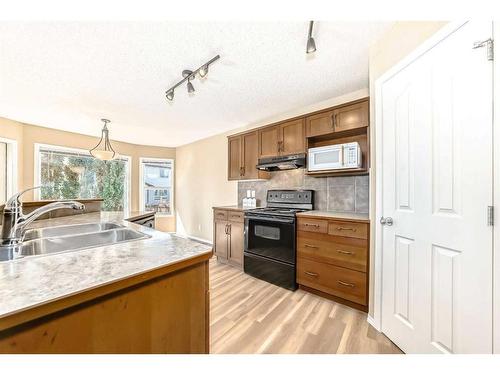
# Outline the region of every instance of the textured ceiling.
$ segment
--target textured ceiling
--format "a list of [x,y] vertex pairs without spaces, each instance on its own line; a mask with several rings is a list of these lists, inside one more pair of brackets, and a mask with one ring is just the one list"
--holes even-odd
[[[388,27],[389,23],[369,22],[317,22],[313,33],[318,50],[313,56],[305,55],[308,22],[112,22],[59,22],[43,23],[1,22],[0,27],[0,116],[28,123],[91,135],[100,135],[101,117],[111,118],[110,133],[112,139],[134,143],[174,147],[255,122],[268,117],[366,87],[368,83],[368,48]],[[222,58],[212,65],[206,79],[192,81],[197,92],[189,96],[184,84],[176,90],[174,102],[166,102],[164,91],[180,79],[182,69],[195,68],[218,53]]]

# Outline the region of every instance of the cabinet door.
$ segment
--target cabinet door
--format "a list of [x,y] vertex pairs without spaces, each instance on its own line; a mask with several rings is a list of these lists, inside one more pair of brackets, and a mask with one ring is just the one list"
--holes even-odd
[[227,259],[228,255],[228,236],[226,232],[227,231],[228,221],[214,221],[214,238],[215,256],[222,258]]
[[369,126],[369,121],[368,100],[363,102],[359,103],[340,108],[334,110],[334,126],[336,132],[341,131],[358,128],[365,127]]
[[230,225],[229,232],[230,233],[229,240],[229,260],[233,263],[241,266],[243,263],[244,239],[244,224],[242,223],[230,222],[229,225]]
[[258,171],[256,167],[258,163],[258,135],[256,131],[251,133],[242,135],[243,161],[242,163],[243,167],[243,178],[247,179],[258,178]]
[[323,112],[306,118],[306,137],[311,137],[333,133],[334,131],[334,125],[333,121],[334,111]]
[[228,138],[228,180],[237,180],[241,178],[242,173],[241,150],[242,144],[241,146],[242,139],[240,135],[236,137]]
[[259,143],[259,158],[268,157],[278,156],[279,154],[278,143],[280,140],[279,134],[280,130],[280,126],[274,126],[272,127],[265,128],[258,131]]
[[286,155],[300,153],[305,153],[305,142],[304,119],[299,120],[291,121],[280,125],[281,146],[280,155]]

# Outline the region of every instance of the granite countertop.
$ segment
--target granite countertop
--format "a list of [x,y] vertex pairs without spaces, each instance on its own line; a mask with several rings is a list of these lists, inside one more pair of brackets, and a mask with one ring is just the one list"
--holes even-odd
[[346,212],[324,211],[313,210],[309,211],[302,212],[297,214],[298,217],[309,217],[320,218],[337,219],[369,223],[370,221],[368,213],[352,213]]
[[172,234],[158,231],[126,221],[131,216],[122,212],[97,212],[43,220],[33,223],[31,227],[44,227],[84,223],[115,222],[151,236],[146,239],[56,254],[29,257],[6,262],[0,262],[0,319],[34,307],[58,300],[95,288],[176,263],[212,252],[212,247]]

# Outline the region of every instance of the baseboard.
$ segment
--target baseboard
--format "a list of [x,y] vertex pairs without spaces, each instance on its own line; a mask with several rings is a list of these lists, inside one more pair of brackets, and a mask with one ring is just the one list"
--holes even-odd
[[378,331],[380,332],[380,328],[373,317],[370,315],[368,315],[367,318],[367,322]]

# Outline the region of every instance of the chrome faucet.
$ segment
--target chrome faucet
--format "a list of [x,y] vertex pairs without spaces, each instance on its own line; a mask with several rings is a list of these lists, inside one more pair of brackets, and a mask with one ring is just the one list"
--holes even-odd
[[1,228],[0,247],[14,246],[22,241],[28,225],[42,215],[48,212],[63,208],[71,208],[75,210],[84,210],[85,206],[79,202],[73,201],[66,201],[54,202],[43,206],[26,215],[23,214],[22,209],[22,203],[19,199],[21,195],[28,191],[40,188],[40,186],[27,189],[20,192],[11,197],[6,203],[3,212],[3,219]]

